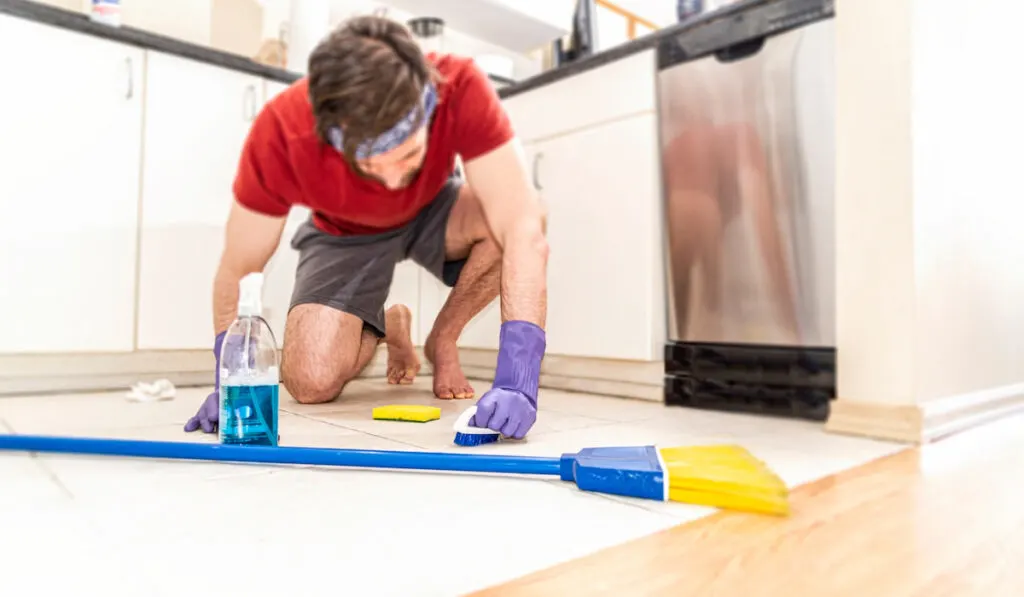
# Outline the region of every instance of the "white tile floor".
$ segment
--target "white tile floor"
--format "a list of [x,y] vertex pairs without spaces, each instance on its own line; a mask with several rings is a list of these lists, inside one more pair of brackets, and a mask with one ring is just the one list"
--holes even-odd
[[[583,493],[557,480],[470,475],[315,469],[14,453],[0,453],[0,548],[5,553],[0,571],[0,595],[40,595],[52,591],[70,591],[77,595],[339,595],[420,597],[462,595],[711,513],[711,509]],[[477,452],[552,455],[597,445],[740,443],[767,462],[791,485],[798,485],[900,450],[900,445],[829,435],[816,423],[667,408],[660,404],[543,390],[539,421],[527,440],[480,447]],[[352,383],[343,402],[307,407],[282,400],[282,445],[407,450],[453,450],[451,424],[472,401],[446,402],[431,400],[429,378],[409,387],[388,386],[382,379]],[[172,402],[129,404],[120,393],[0,398],[0,432],[213,442],[213,437],[183,432],[180,428],[209,390],[186,388]],[[371,406],[398,403],[436,404],[442,408],[442,420],[425,424],[372,421]]]

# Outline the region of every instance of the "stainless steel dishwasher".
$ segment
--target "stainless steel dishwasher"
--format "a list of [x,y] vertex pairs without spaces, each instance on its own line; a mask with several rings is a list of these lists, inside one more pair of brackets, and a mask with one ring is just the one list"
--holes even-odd
[[834,12],[832,0],[768,0],[742,3],[697,19],[660,43],[658,83],[668,299],[665,400],[674,405],[824,419],[835,390],[834,206]]

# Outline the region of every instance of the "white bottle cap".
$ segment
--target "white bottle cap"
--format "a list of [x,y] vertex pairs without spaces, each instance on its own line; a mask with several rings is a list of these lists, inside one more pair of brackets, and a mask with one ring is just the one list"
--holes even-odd
[[239,284],[238,317],[254,316],[262,315],[262,297],[263,273],[257,272],[243,277]]

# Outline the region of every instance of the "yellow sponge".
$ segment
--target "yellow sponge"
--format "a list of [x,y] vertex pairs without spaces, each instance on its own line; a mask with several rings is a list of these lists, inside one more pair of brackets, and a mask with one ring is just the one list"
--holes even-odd
[[378,420],[386,420],[416,422],[426,422],[439,419],[441,415],[441,411],[438,407],[418,405],[387,405],[373,408],[373,419]]

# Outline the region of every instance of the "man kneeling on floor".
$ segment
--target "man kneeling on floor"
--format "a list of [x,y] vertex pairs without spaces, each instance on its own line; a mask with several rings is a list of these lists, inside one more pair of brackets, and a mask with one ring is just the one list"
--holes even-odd
[[[278,246],[291,206],[307,206],[313,214],[290,241],[300,256],[282,350],[282,382],[294,399],[303,404],[330,402],[367,366],[380,342],[387,343],[389,383],[410,383],[421,367],[411,340],[410,310],[400,304],[384,310],[396,264],[410,258],[453,289],[424,345],[425,354],[433,366],[433,389],[437,399],[474,398],[474,392],[461,369],[456,343],[465,325],[500,293],[502,320],[497,368],[493,388],[481,397],[473,424],[522,439],[535,421],[540,364],[545,350],[547,244],[544,211],[529,181],[522,150],[492,84],[471,59],[441,54],[424,55],[405,26],[380,17],[360,17],[345,23],[312,52],[307,76],[270,101],[257,117],[246,141],[233,189],[235,198],[227,223],[225,245],[214,283],[216,354],[235,315],[240,281],[245,275],[263,270]],[[218,392],[214,390],[184,429],[216,432],[218,417]],[[456,155],[463,160],[466,184],[455,173]]]

